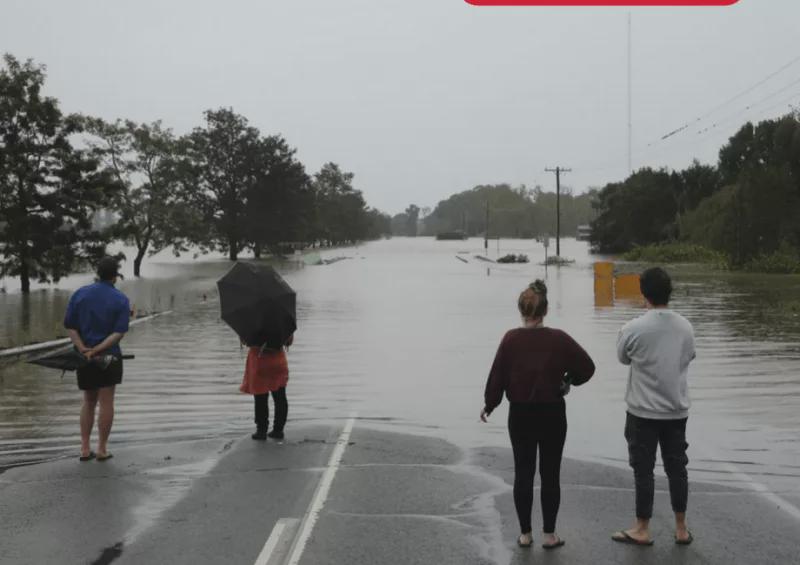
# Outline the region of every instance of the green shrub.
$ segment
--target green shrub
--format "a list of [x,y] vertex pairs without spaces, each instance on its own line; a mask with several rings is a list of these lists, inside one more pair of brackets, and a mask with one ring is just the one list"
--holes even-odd
[[743,271],[775,274],[796,274],[800,273],[800,260],[797,254],[789,250],[784,247],[770,254],[761,255],[745,263],[742,267]]
[[728,258],[721,253],[700,245],[684,243],[668,243],[637,247],[623,255],[623,260],[656,263],[697,263],[712,264],[720,268],[728,268]]

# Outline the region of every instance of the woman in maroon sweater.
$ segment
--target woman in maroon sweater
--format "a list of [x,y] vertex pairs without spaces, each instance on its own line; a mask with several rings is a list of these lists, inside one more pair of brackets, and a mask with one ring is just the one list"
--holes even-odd
[[533,486],[538,448],[541,482],[541,499],[543,518],[544,548],[552,549],[565,545],[555,532],[556,519],[560,503],[560,469],[567,428],[564,396],[571,385],[582,385],[591,378],[595,370],[594,363],[585,350],[563,331],[544,327],[542,323],[548,308],[546,284],[538,279],[520,294],[518,305],[525,326],[507,331],[500,344],[485,388],[485,406],[480,416],[483,422],[499,404],[505,391],[510,404],[508,426],[515,462],[514,499],[522,534],[518,539],[520,547],[530,547],[532,543],[531,513],[533,498]]

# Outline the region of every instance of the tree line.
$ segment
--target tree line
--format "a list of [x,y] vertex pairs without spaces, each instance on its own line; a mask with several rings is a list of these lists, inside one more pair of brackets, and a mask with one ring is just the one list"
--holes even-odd
[[[532,238],[540,235],[556,233],[556,194],[543,191],[541,187],[530,189],[524,186],[514,187],[506,184],[476,186],[472,189],[455,194],[437,204],[433,210],[420,208],[412,204],[404,213],[396,215],[392,220],[393,233],[397,235],[435,235],[442,232],[463,231],[469,238],[487,233],[487,208],[488,212],[488,232],[490,237],[519,238]],[[592,202],[595,193],[591,191],[575,196],[569,189],[561,191],[561,235],[575,235],[579,225],[588,224],[593,217]]]
[[681,243],[694,244],[719,252],[735,269],[778,263],[773,270],[781,270],[780,265],[797,265],[800,238],[800,115],[795,113],[776,119],[765,120],[757,124],[747,123],[721,148],[716,165],[704,165],[696,162],[682,171],[646,168],[637,171],[622,182],[608,184],[598,193],[595,203],[597,218],[593,221],[592,246],[599,252],[623,252],[641,246]]
[[[22,292],[30,292],[30,281],[54,282],[104,254],[108,243],[119,239],[135,246],[134,273],[138,277],[144,258],[171,246],[178,255],[191,247],[224,252],[233,261],[246,249],[259,258],[263,253],[280,253],[284,244],[337,245],[380,237],[391,232],[391,217],[367,206],[362,193],[353,187],[354,175],[329,162],[311,176],[296,156],[296,152],[281,135],[265,135],[229,107],[205,111],[203,124],[180,136],[158,121],[143,124],[121,119],[111,123],[91,116],[61,113],[57,99],[43,94],[46,67],[5,54],[0,72],[0,276],[20,277]],[[102,210],[113,212],[111,225],[100,228],[92,219]]]

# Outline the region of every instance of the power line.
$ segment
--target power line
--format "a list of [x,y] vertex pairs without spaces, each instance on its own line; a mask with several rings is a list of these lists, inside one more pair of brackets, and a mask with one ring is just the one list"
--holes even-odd
[[[700,138],[712,133],[718,128],[739,117],[755,110],[765,102],[782,94],[800,84],[800,77],[763,97],[752,102],[740,109],[726,115],[694,133],[698,137],[692,137],[695,141]],[[663,139],[641,146],[632,152],[638,159],[651,154],[655,152],[669,147],[676,142],[676,138]],[[590,163],[580,169],[586,172],[599,172],[617,169],[622,169],[617,159],[595,163]],[[760,116],[772,109],[785,105],[797,98],[800,94],[794,94],[787,99],[784,99],[779,103],[760,109],[752,116]],[[685,129],[689,129],[693,124],[689,123]]]
[[650,143],[648,147],[655,144],[670,138],[688,129],[693,125],[707,118],[723,108],[740,99],[770,81],[771,79],[780,74],[800,61],[800,56],[797,56],[777,70],[771,73],[751,86],[742,91],[708,111],[704,114],[665,134],[657,141]]
[[699,135],[714,129],[719,125],[742,114],[783,93],[800,83],[800,78],[791,83],[754,102],[750,103],[744,108],[742,110],[717,121],[703,129],[698,131]]

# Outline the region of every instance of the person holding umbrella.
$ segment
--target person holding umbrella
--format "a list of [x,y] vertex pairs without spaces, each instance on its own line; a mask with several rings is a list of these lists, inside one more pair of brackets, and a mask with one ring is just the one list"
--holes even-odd
[[518,308],[524,323],[523,327],[507,331],[499,346],[485,388],[485,404],[480,417],[484,423],[501,401],[504,392],[510,403],[508,426],[513,452],[515,469],[513,495],[521,530],[517,543],[526,549],[532,545],[531,517],[534,479],[538,452],[541,481],[541,500],[543,519],[544,549],[553,549],[563,546],[564,542],[555,532],[556,520],[560,504],[560,467],[567,429],[565,398],[570,386],[584,384],[593,376],[595,369],[593,361],[582,347],[564,331],[544,327],[544,318],[548,311],[547,288],[544,282],[537,280],[521,293],[518,300]]
[[[285,349],[293,343],[293,336],[296,329],[296,294],[272,267],[248,263],[236,263],[227,274],[218,281],[220,299],[221,317],[238,335],[241,343],[249,347],[243,380],[239,391],[254,395],[256,432],[250,436],[257,441],[268,438],[283,439],[288,410],[285,387],[288,381],[288,365]],[[271,392],[275,405],[275,416],[272,432],[268,433],[268,397]]]
[[[65,314],[64,325],[75,348],[89,360],[101,355],[112,355],[116,361],[106,364],[89,363],[77,369],[78,388],[84,392],[80,418],[81,448],[80,461],[88,461],[96,457],[99,462],[113,457],[106,448],[113,422],[115,386],[121,383],[123,374],[122,354],[119,343],[129,328],[130,307],[128,298],[114,286],[120,275],[118,262],[114,257],[106,256],[100,260],[97,266],[98,282],[78,289],[71,297]],[[96,407],[99,403],[97,454],[90,450],[91,432],[94,424]]]
[[[254,401],[256,431],[250,436],[255,440],[266,440],[267,437],[280,440],[284,438],[284,429],[288,414],[288,402],[286,394],[289,372],[286,351],[293,342],[293,336],[290,336],[284,345],[278,349],[269,348],[265,345],[260,347],[249,347],[243,380],[240,388],[241,392],[253,395]],[[275,406],[275,413],[272,432],[267,433],[269,420],[269,410],[268,399],[271,392]]]

